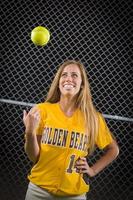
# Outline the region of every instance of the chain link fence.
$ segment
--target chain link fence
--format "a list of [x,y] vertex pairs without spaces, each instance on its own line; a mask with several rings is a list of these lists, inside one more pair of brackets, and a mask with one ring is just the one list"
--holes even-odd
[[[133,5],[132,0],[105,0],[107,1],[99,0],[81,0],[53,0],[28,1],[18,0],[4,0],[0,2],[1,18],[1,33],[0,37],[1,55],[1,72],[0,76],[1,82],[1,87],[0,112],[1,120],[0,127],[1,131],[0,146],[0,196],[1,200],[24,200],[25,193],[27,188],[27,175],[31,168],[32,164],[28,159],[24,151],[24,127],[22,121],[22,114],[24,107],[29,107],[44,100],[58,66],[65,60],[70,59],[80,60],[85,65],[91,87],[93,101],[96,107],[105,117],[110,129],[116,137],[120,148],[120,154],[118,158],[97,176],[91,179],[91,189],[87,196],[89,200],[129,200],[133,199],[133,178],[132,174],[133,166],[132,134],[133,128],[133,104],[132,100],[133,94],[133,72],[132,61],[133,57],[132,30],[133,26],[132,21],[132,17]],[[33,44],[30,39],[31,30],[39,24],[48,28],[51,34],[51,39],[47,46],[43,47],[38,47]],[[87,161],[91,164],[103,153],[96,149],[93,156]]]

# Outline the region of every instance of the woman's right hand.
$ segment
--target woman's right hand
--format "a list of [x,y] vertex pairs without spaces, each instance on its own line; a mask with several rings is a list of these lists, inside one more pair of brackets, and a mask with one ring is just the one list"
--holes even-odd
[[25,109],[23,112],[23,122],[25,126],[25,133],[28,134],[34,134],[34,131],[38,124],[39,124],[40,118],[40,114],[38,109],[36,108],[38,107],[33,107],[28,113]]

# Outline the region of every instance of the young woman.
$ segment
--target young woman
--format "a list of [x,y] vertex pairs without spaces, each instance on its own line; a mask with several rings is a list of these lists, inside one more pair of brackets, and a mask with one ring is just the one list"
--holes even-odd
[[[80,62],[69,60],[61,65],[56,74],[49,91],[45,103],[39,103],[28,112],[24,111],[23,120],[25,127],[25,150],[30,160],[34,162],[34,165],[31,172],[28,176],[29,184],[25,200],[45,200],[43,199],[52,200],[58,199],[71,200],[86,200],[86,194],[89,190],[89,183],[84,180],[84,173],[89,177],[93,177],[97,174],[116,158],[119,152],[118,146],[107,126],[105,121],[100,113],[96,111],[93,105],[89,85],[84,67]],[[90,167],[87,162],[86,157],[90,155],[96,146],[101,149],[106,149],[105,153],[94,165]]]

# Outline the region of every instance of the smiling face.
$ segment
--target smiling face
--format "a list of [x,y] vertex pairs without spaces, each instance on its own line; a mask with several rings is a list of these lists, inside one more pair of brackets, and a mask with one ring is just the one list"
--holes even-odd
[[68,95],[72,97],[73,97],[79,92],[81,85],[82,81],[81,74],[79,67],[75,64],[70,64],[66,66],[63,70],[60,77],[59,83],[59,87],[61,94],[61,96],[68,96]]

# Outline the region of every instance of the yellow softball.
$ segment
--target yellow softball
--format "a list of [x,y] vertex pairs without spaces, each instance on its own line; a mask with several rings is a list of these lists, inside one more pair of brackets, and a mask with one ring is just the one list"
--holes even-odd
[[31,32],[31,39],[34,44],[38,46],[43,46],[47,44],[49,42],[50,38],[50,34],[49,30],[45,27],[41,26],[38,26],[34,28]]

